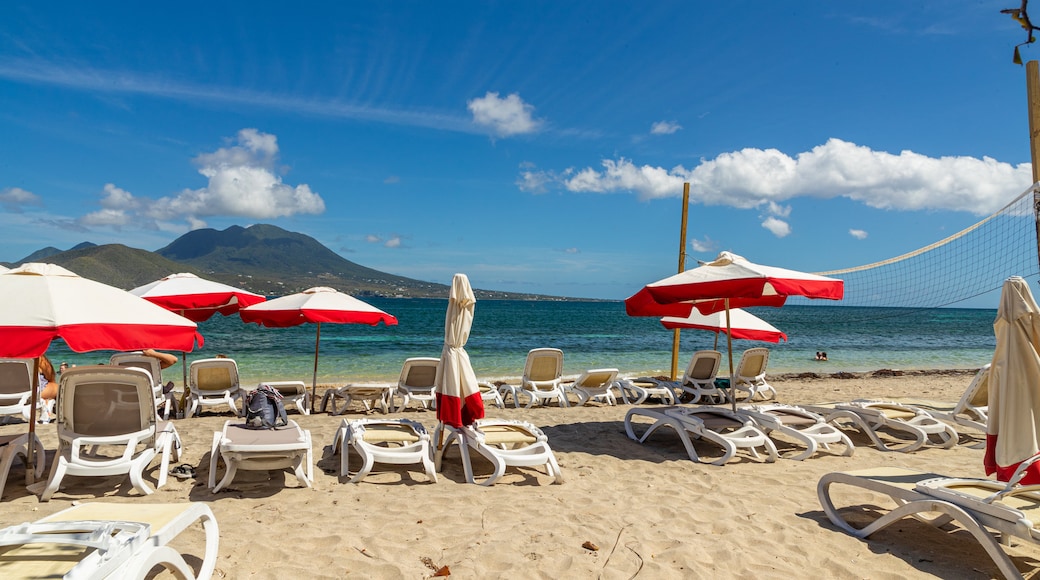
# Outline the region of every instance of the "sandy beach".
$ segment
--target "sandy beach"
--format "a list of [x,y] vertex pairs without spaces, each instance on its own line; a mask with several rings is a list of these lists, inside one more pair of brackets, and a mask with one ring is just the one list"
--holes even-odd
[[[929,447],[910,454],[879,452],[864,437],[852,436],[858,448],[852,458],[825,451],[807,460],[763,463],[743,453],[723,467],[691,462],[678,439],[665,429],[642,446],[624,436],[623,419],[628,407],[591,404],[581,408],[487,409],[487,416],[528,420],[545,430],[567,481],[556,485],[538,468],[511,468],[497,485],[487,488],[465,483],[458,454],[450,454],[435,484],[416,466],[379,466],[360,485],[338,478],[339,457],[330,455],[332,438],[342,419],[363,416],[359,408],[340,417],[289,415],[312,434],[316,464],[313,489],[301,488],[289,472],[240,472],[228,490],[213,494],[206,487],[211,439],[231,414],[212,413],[175,422],[185,447],[181,462],[197,467],[197,479],[174,480],[149,497],[140,497],[125,478],[70,478],[49,503],[41,503],[21,485],[25,472],[19,463],[13,468],[0,507],[0,521],[10,524],[34,520],[83,501],[140,503],[200,501],[211,505],[221,528],[220,556],[214,578],[428,578],[444,566],[456,578],[736,578],[761,577],[904,578],[908,577],[997,578],[997,568],[966,532],[947,533],[912,520],[902,522],[864,542],[836,530],[825,518],[816,496],[816,483],[824,473],[879,466],[901,466],[963,476],[982,476],[981,435],[962,429],[961,444],[951,450]],[[873,398],[909,397],[956,401],[971,381],[974,370],[824,376],[788,375],[769,377],[785,404]],[[1040,552],[1017,544],[1008,551],[1027,576],[1040,568]],[[851,493],[839,495],[840,505],[890,507],[878,496]],[[202,553],[202,534],[197,529],[178,538],[176,545],[197,559]],[[432,432],[437,419],[431,410],[393,414],[419,420]],[[57,442],[53,425],[39,425],[39,432],[51,458]],[[720,454],[713,445],[697,442],[698,452],[707,457]],[[0,434],[25,431],[22,423],[0,427]],[[476,459],[478,473],[488,473],[489,464]],[[154,486],[158,460],[146,478]],[[795,448],[780,442],[781,455]]]

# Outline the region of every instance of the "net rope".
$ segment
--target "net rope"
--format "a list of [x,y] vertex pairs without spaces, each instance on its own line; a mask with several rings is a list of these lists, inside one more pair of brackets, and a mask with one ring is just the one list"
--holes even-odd
[[866,265],[816,273],[844,280],[845,298],[839,302],[790,299],[789,304],[825,303],[829,305],[926,309],[952,306],[993,291],[999,291],[1005,279],[1014,274],[1034,281],[1039,273],[1036,220],[1034,210],[1034,196],[1040,184],[1031,187],[998,211],[975,224],[942,240],[903,255]]

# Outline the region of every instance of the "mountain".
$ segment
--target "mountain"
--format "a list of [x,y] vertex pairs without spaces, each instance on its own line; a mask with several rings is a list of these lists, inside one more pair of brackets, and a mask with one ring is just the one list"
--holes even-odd
[[[346,260],[311,237],[271,225],[257,224],[246,228],[235,225],[224,230],[204,229],[189,232],[155,252],[131,248],[121,244],[97,245],[84,243],[71,250],[45,253],[55,248],[46,248],[33,253],[30,257],[44,256],[30,261],[46,261],[60,265],[82,276],[126,289],[131,289],[154,281],[172,273],[187,272],[265,295],[286,295],[316,286],[328,286],[355,296],[447,297],[448,285],[423,281],[378,271]],[[546,296],[480,290],[474,289],[477,299],[554,299]]]
[[[36,251],[17,262],[19,264],[31,262],[38,262],[49,261],[48,258],[55,255],[63,252],[63,251],[53,247],[50,246]],[[97,245],[89,242],[83,242],[73,247],[68,251],[87,248],[96,246]]]

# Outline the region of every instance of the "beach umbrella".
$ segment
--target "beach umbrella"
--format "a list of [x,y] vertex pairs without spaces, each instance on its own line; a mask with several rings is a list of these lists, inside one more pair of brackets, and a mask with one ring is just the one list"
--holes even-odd
[[474,316],[476,299],[467,276],[458,272],[453,278],[445,318],[445,337],[435,381],[436,405],[437,417],[439,421],[457,428],[472,423],[484,416],[483,399],[468,354],[465,349]]
[[730,326],[728,330],[724,310],[705,315],[694,309],[688,317],[661,317],[661,323],[665,328],[672,329],[680,328],[706,330],[715,333],[717,347],[718,334],[727,332],[735,339],[753,340],[777,343],[781,340],[787,341],[787,335],[764,320],[742,309],[732,308],[730,312]]
[[387,325],[395,325],[399,322],[395,317],[358,299],[329,287],[313,287],[305,291],[263,302],[241,309],[239,314],[243,321],[257,323],[267,327],[289,327],[307,323],[316,323],[317,327],[316,333],[311,403],[313,412],[315,406],[317,373],[321,327],[321,323],[354,324],[366,324],[374,326],[382,322]]
[[[687,316],[696,308],[702,315],[722,311],[726,313],[726,329],[732,328],[731,309],[754,306],[781,306],[789,296],[840,300],[843,296],[843,282],[837,279],[775,267],[755,264],[738,255],[722,251],[715,260],[694,268],[647,285],[636,294],[626,300],[626,310],[630,316]],[[731,384],[733,379],[732,335],[727,331],[728,358]]]
[[[265,301],[267,297],[221,283],[201,278],[191,273],[175,273],[150,283],[130,290],[131,293],[168,310],[175,312],[195,322],[208,321],[216,312],[226,316],[237,312],[242,308]],[[186,354],[182,354],[182,368],[184,392],[181,402],[183,406],[187,396],[187,373]]]
[[[986,450],[984,456],[984,467],[988,475],[996,474],[997,479],[1007,482],[1021,463],[1040,452],[1040,335],[1040,310],[1030,291],[1028,284],[1022,277],[1009,277],[1004,283],[994,325],[996,347],[990,367]],[[1040,467],[1033,463],[1020,483],[1025,484],[1040,483]]]
[[[134,350],[152,348],[186,351],[204,343],[195,323],[120,289],[81,277],[57,265],[36,263],[29,263],[0,274],[0,358],[37,358],[34,384],[38,380],[39,357],[44,354],[54,338],[61,338],[75,353],[99,350]],[[32,478],[34,446],[29,445],[27,480]],[[35,408],[38,385],[34,385],[30,408]],[[29,421],[30,438],[35,429],[35,421]]]

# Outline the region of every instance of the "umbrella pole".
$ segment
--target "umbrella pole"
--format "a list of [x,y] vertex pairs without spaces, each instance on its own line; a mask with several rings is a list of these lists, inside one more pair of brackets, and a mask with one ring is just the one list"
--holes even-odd
[[729,299],[725,298],[725,308],[727,332],[727,345],[730,381],[729,388],[729,393],[732,409],[735,413],[736,409],[735,390],[733,358],[732,343],[732,335],[730,313]]
[[313,372],[312,381],[311,413],[314,413],[316,406],[315,407],[316,399],[316,383],[318,364],[320,333],[320,329],[321,323],[318,321],[317,326]]
[[35,440],[36,420],[36,408],[38,404],[38,399],[40,368],[40,357],[34,358],[34,365],[32,381],[32,390],[30,400],[29,429],[26,460],[26,472],[25,481],[27,486],[35,483],[35,464],[40,459],[36,457],[36,447],[33,442]]

